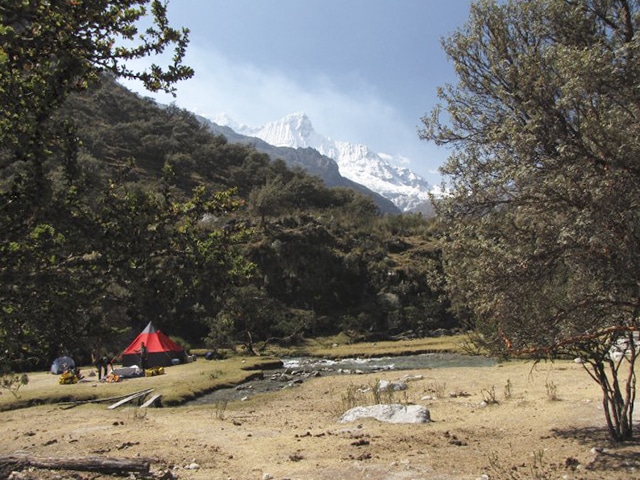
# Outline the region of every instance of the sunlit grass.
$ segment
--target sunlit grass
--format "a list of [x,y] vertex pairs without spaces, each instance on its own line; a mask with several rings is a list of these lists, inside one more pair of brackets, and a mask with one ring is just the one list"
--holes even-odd
[[346,338],[342,337],[325,338],[316,340],[309,340],[302,350],[302,354],[318,357],[343,358],[356,357],[367,358],[371,357],[407,355],[411,354],[447,352],[452,353],[464,353],[463,343],[467,337],[461,336],[442,336],[444,337],[424,338],[410,340],[349,343]]
[[270,357],[242,357],[238,356],[223,360],[209,361],[201,359],[195,362],[165,368],[165,374],[156,376],[125,379],[117,383],[99,383],[96,376],[90,376],[91,368],[81,368],[81,373],[85,376],[85,380],[75,384],[59,385],[59,376],[44,372],[29,373],[29,383],[20,389],[17,397],[6,392],[0,393],[0,410],[50,403],[76,402],[110,398],[126,395],[142,390],[153,388],[155,393],[162,393],[162,404],[168,406],[177,405],[211,391],[221,388],[238,385],[258,374],[260,369],[278,359]]
[[17,397],[8,391],[0,391],[0,411],[40,404],[89,401],[124,396],[138,391],[153,388],[155,393],[162,393],[162,405],[174,406],[221,388],[236,386],[253,378],[265,369],[272,368],[281,357],[296,355],[335,358],[388,356],[435,352],[463,352],[464,336],[453,336],[412,340],[357,343],[350,343],[346,335],[328,338],[309,340],[302,346],[285,349],[271,349],[261,357],[232,354],[222,360],[207,360],[200,358],[195,362],[165,368],[165,375],[127,379],[117,383],[102,383],[97,381],[97,377],[88,375],[93,369],[89,367],[80,368],[87,381],[69,385],[59,385],[59,376],[44,372],[29,372],[29,382],[20,388]]

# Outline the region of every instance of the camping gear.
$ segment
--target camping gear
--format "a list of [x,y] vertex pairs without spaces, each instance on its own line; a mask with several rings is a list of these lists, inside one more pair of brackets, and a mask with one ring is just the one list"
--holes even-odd
[[146,377],[155,376],[164,374],[164,367],[151,367],[153,368],[145,369],[144,373]]
[[51,374],[60,375],[66,371],[75,370],[75,362],[71,357],[67,356],[62,356],[55,359],[52,363],[50,371]]
[[63,385],[64,384],[73,384],[78,383],[79,379],[79,377],[72,371],[67,371],[63,373],[62,373],[59,378],[59,384]]
[[136,365],[126,367],[118,368],[114,368],[111,373],[121,379],[128,378],[133,378],[140,377],[144,376],[144,372],[141,368]]
[[143,342],[147,350],[147,358],[145,368],[160,367],[172,366],[175,358],[180,362],[184,362],[186,358],[186,354],[183,348],[179,345],[171,340],[169,337],[153,326],[151,321],[145,328],[127,348],[122,352],[122,365],[126,367],[129,366],[142,366],[141,349]]
[[113,372],[109,373],[105,378],[104,376],[104,381],[107,383],[116,383],[120,381],[121,381],[121,377]]

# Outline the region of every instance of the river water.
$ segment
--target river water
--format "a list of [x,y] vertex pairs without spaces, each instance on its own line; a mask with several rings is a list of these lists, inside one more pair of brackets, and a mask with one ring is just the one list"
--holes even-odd
[[449,353],[429,353],[425,354],[371,358],[350,358],[335,360],[308,358],[288,358],[282,359],[284,368],[290,370],[319,371],[338,373],[369,373],[387,370],[404,370],[436,368],[471,367],[492,366],[496,364],[495,360],[487,357],[464,355]]
[[265,372],[263,378],[253,380],[233,388],[220,389],[188,402],[192,404],[214,404],[229,401],[242,400],[256,394],[276,391],[292,387],[317,376],[340,375],[352,375],[372,373],[386,371],[466,367],[488,367],[496,364],[495,360],[488,357],[464,355],[449,353],[430,353],[425,354],[371,358],[350,358],[334,360],[305,357],[282,358],[283,367]]

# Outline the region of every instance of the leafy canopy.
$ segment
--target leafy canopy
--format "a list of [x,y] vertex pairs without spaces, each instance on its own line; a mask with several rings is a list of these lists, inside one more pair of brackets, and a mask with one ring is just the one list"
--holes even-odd
[[[188,41],[188,31],[172,29],[168,24],[166,3],[158,0],[5,0],[0,5],[0,165],[0,223],[3,227],[0,249],[3,261],[0,267],[2,307],[0,321],[0,369],[29,361],[44,351],[50,352],[55,346],[76,342],[82,332],[91,320],[105,320],[99,300],[107,297],[97,275],[96,259],[105,258],[107,252],[86,250],[88,232],[107,220],[84,208],[78,194],[78,140],[73,120],[55,117],[71,93],[84,90],[103,74],[142,81],[148,89],[172,91],[174,82],[191,77],[193,70],[181,64]],[[159,54],[172,45],[175,51],[170,65],[164,68],[154,64],[148,70],[136,71],[129,68],[127,62]],[[56,179],[62,168],[66,190]],[[139,34],[143,22],[149,26]],[[76,310],[70,315],[72,303]]]
[[[639,328],[640,286],[640,147],[640,49],[638,31],[640,24],[640,2],[623,0],[539,1],[481,1],[473,6],[468,23],[444,42],[444,49],[454,63],[459,81],[438,91],[442,106],[423,118],[422,138],[453,146],[454,152],[441,170],[449,180],[450,195],[438,203],[438,211],[448,226],[445,238],[444,256],[451,298],[461,311],[471,312],[473,324],[493,351],[504,353],[527,352],[542,355],[560,353],[578,355],[593,363],[596,379],[615,403],[620,392],[611,392],[602,368],[608,364],[615,379],[621,365],[612,361],[609,351],[623,334],[627,337],[632,363],[636,356],[632,332]],[[621,422],[615,436],[627,438],[631,431],[629,397],[611,414]]]
[[[193,76],[193,70],[182,63],[188,41],[188,29],[177,30],[169,26],[167,19],[167,3],[159,0],[58,0],[4,0],[0,6],[0,105],[0,142],[2,153],[0,168],[17,158],[42,161],[41,155],[49,151],[44,125],[72,91],[83,90],[102,73],[108,72],[116,77],[141,80],[147,89],[172,92],[174,82]],[[166,69],[154,64],[146,70],[136,71],[127,66],[127,62],[159,54],[172,45],[174,49],[173,61]],[[148,16],[152,22],[141,34],[139,29]]]

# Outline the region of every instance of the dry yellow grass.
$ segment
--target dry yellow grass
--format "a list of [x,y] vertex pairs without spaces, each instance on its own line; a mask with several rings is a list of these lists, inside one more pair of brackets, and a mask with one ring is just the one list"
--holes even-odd
[[[578,364],[567,360],[537,366],[520,360],[488,367],[423,369],[407,372],[388,371],[367,375],[328,376],[305,381],[301,386],[224,405],[185,405],[172,408],[141,409],[131,404],[109,411],[105,405],[89,404],[68,409],[53,404],[0,412],[3,437],[0,454],[23,452],[39,456],[103,456],[132,458],[151,457],[155,473],[169,468],[179,480],[241,480],[270,478],[276,480],[360,480],[475,480],[485,473],[493,480],[557,479],[578,480],[615,480],[640,479],[640,448],[637,443],[611,444],[607,438],[599,390]],[[372,385],[377,379],[396,380],[406,375],[415,376],[407,391],[399,394],[398,401],[423,405],[430,410],[433,423],[396,425],[367,420],[345,424],[338,421],[345,408],[345,393]],[[21,392],[23,396],[50,389],[98,389],[111,395],[110,387],[138,390],[152,386],[166,396],[172,389],[193,390],[208,373],[221,380],[224,362],[234,368],[247,365],[248,359],[233,359],[223,362],[197,362],[168,369],[165,376],[128,380],[121,385],[85,385],[57,386],[55,376],[41,374]],[[40,479],[66,478],[46,472],[37,473]],[[92,474],[91,480],[113,478]]]

